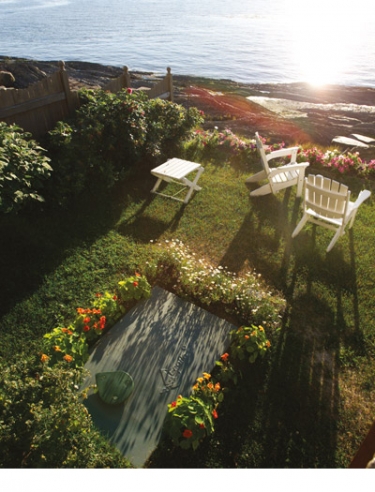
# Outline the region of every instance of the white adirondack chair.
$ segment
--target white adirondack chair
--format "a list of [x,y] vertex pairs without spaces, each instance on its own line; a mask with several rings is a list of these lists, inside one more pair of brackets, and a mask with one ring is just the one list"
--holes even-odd
[[[283,189],[292,186],[297,185],[297,197],[301,197],[306,167],[310,166],[308,162],[300,163],[296,163],[296,158],[299,147],[293,147],[277,150],[267,154],[266,153],[258,133],[255,133],[256,142],[261,158],[263,170],[246,179],[246,183],[257,182],[267,179],[267,183],[251,192],[249,196],[256,196],[265,195],[270,193],[274,194]],[[269,161],[276,158],[288,156],[291,155],[290,163],[282,166],[273,168],[269,167]]]
[[328,252],[332,249],[336,242],[345,232],[346,226],[352,227],[359,207],[372,193],[367,190],[362,190],[355,202],[350,201],[350,192],[347,186],[345,185],[320,175],[309,175],[305,180],[303,211],[303,216],[293,232],[291,237],[295,237],[302,229],[307,222],[313,223],[335,231],[336,232],[326,251]]

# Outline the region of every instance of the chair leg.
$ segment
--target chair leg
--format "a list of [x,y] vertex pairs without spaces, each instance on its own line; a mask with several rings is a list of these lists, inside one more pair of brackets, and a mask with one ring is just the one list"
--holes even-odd
[[250,191],[250,196],[260,196],[272,193],[271,185],[267,184],[265,185],[264,185],[251,192]]
[[328,246],[326,250],[328,252],[330,252],[333,247],[336,243],[340,236],[344,234],[344,230],[343,230],[340,228],[339,228],[331,241]]
[[247,183],[257,182],[266,178],[267,176],[266,172],[263,170],[251,176],[244,181]]
[[294,230],[292,234],[292,236],[293,238],[299,234],[299,233],[307,222],[308,220],[308,215],[305,214],[300,221]]

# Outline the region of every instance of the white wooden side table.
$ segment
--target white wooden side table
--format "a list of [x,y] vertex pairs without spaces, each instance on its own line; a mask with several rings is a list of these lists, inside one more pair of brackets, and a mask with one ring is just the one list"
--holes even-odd
[[[186,204],[188,203],[194,190],[198,191],[202,189],[197,184],[198,180],[204,169],[201,164],[177,158],[173,158],[151,170],[151,174],[158,178],[151,192],[180,201]],[[164,194],[157,191],[160,185],[163,180],[167,182],[174,182],[182,185],[184,187],[173,195]],[[186,186],[188,190],[184,200],[176,196],[184,190]],[[190,181],[186,176],[193,172],[196,172],[194,180]]]

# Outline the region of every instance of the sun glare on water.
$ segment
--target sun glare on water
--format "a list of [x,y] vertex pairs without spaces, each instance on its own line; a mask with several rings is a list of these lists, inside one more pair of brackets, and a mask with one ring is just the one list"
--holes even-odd
[[363,0],[358,0],[354,4],[345,0],[319,0],[297,3],[292,0],[285,0],[285,16],[290,19],[290,27],[295,35],[291,45],[291,59],[299,69],[300,80],[307,82],[313,85],[321,85],[333,83],[341,83],[341,74],[350,71],[356,56],[360,56],[359,48],[363,37],[363,30],[369,16],[375,13],[375,9],[371,3],[363,4]]

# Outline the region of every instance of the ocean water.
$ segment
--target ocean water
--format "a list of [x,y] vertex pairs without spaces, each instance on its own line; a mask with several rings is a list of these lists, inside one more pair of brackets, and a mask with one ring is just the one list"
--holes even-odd
[[223,78],[248,83],[284,83],[305,81],[313,84],[332,83],[353,86],[375,87],[375,30],[373,26],[375,3],[359,0],[354,3],[346,0],[190,0],[0,0],[0,55],[30,58],[40,60],[86,61],[119,66],[127,65],[130,70],[150,71],[164,73],[168,65],[175,74]]

